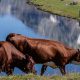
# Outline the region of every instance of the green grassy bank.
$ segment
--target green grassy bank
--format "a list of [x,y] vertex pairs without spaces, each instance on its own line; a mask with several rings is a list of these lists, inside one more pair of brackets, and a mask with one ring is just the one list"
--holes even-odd
[[57,0],[31,0],[31,3],[37,6],[37,8],[38,8],[45,11],[56,14],[63,16],[65,16],[73,18],[80,19],[79,15],[80,7],[80,0],[76,0],[78,1],[78,4],[74,5],[70,5],[70,2],[71,4],[72,0],[63,0],[65,1]]
[[6,76],[0,77],[0,80],[80,80],[80,74],[69,74],[65,76],[41,76],[30,74],[22,76],[16,75],[18,76]]

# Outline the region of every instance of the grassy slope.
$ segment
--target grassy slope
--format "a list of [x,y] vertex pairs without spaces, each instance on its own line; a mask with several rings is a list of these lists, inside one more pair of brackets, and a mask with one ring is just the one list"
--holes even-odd
[[0,77],[0,80],[80,80],[80,74],[71,74],[64,76],[44,76],[40,77],[42,76],[38,76],[31,74],[27,74],[29,75],[21,76],[10,76],[6,77],[8,76],[2,77]]
[[[58,0],[31,0],[32,3],[38,5],[38,9],[39,8],[45,11],[49,11],[49,12],[53,13],[64,16],[75,18],[79,19],[79,15],[80,5],[80,0],[77,1],[79,1],[77,5],[69,5],[70,3],[72,0],[66,0],[62,1]],[[66,5],[67,3],[68,5]]]

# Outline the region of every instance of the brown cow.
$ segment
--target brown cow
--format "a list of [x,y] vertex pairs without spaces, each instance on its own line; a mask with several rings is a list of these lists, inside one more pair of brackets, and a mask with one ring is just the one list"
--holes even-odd
[[6,41],[1,41],[0,44],[0,70],[3,71],[7,71],[5,72],[9,75],[12,74],[12,69],[13,71],[14,67],[17,67],[23,71],[27,72],[31,70],[29,69],[33,69],[28,66],[32,66],[30,65],[32,64],[30,59],[31,59],[28,55],[26,56],[18,50],[10,43]]
[[[6,41],[8,41],[12,43],[17,49],[21,51],[25,54],[27,54],[31,56],[33,58],[34,62],[35,63],[39,63],[43,64],[47,62],[51,62],[50,61],[54,62],[55,65],[58,66],[62,74],[63,74],[67,73],[65,71],[65,65],[74,60],[75,61],[80,62],[80,52],[75,49],[73,49],[73,50],[67,47],[61,43],[57,41],[48,40],[42,39],[37,39],[26,37],[22,35],[13,33],[12,33],[8,35],[6,39]],[[70,50],[67,50],[68,49]]]

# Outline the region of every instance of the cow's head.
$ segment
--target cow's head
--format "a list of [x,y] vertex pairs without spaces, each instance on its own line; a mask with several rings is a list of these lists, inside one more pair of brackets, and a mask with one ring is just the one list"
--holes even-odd
[[28,73],[33,72],[35,71],[34,66],[35,63],[32,57],[26,54],[26,61],[24,61],[25,63],[24,67],[22,68],[24,72]]
[[75,57],[75,61],[80,62],[80,50],[78,49],[75,56],[73,57]]

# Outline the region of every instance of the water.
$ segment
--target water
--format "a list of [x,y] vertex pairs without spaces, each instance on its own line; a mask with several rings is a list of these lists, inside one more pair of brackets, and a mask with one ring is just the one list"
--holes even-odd
[[45,13],[41,11],[41,12],[36,10],[35,8],[34,10],[33,10],[30,12],[25,12],[24,17],[25,17],[23,22],[29,26],[36,32],[44,36],[46,36],[50,39],[60,41],[67,45],[71,46],[72,47],[77,47],[73,45],[76,45],[78,37],[80,33],[80,31],[79,22],[76,20],[71,19],[64,17],[62,17],[46,13],[45,11]]
[[[79,46],[77,45],[80,44],[80,29],[79,22],[76,20],[70,19],[65,17],[61,17],[56,15],[49,14],[49,13],[37,10],[34,6],[26,4],[25,5],[26,1],[27,0],[1,0],[0,7],[0,35],[1,33],[0,37],[0,41],[5,40],[5,39],[8,34],[13,32],[22,34],[26,36],[37,38],[44,38],[60,41],[64,43],[64,44],[75,48]],[[66,68],[67,72],[80,72],[80,66],[76,65],[67,65]],[[47,70],[45,73],[45,75],[53,75],[60,74],[60,73],[59,69],[51,69],[49,66]],[[15,74],[23,74],[23,72],[19,70],[16,67],[14,73]],[[38,74],[40,73],[41,65],[37,65],[35,66],[38,73]],[[4,75],[2,74],[4,73],[0,74],[0,75]]]

